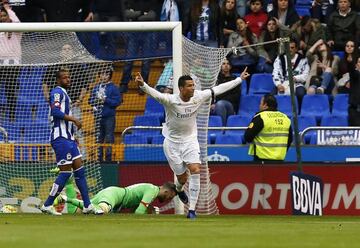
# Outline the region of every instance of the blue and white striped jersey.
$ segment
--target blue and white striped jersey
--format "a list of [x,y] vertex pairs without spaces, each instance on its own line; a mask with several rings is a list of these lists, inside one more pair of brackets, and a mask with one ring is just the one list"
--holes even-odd
[[71,140],[75,140],[74,135],[75,128],[73,122],[68,121],[64,120],[64,115],[72,115],[71,108],[71,100],[68,95],[65,89],[59,86],[57,86],[51,91],[50,96],[50,106],[51,110],[50,112],[50,116],[52,127],[50,140],[51,142],[55,140],[60,137]]

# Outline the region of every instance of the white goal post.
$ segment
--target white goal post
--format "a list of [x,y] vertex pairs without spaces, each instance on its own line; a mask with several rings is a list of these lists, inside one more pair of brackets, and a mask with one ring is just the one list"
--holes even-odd
[[46,23],[0,23],[0,32],[79,32],[83,31],[92,32],[115,31],[172,31],[173,53],[173,65],[174,81],[176,82],[178,78],[182,75],[182,22],[48,22]]

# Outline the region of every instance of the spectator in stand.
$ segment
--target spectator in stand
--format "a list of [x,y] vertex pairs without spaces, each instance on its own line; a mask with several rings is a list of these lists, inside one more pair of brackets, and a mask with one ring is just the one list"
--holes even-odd
[[350,71],[354,68],[357,61],[358,56],[359,58],[359,53],[358,48],[355,42],[350,40],[346,42],[345,50],[345,54],[344,58],[341,59],[339,63],[339,80],[337,81],[338,93],[346,93],[346,94],[350,93]]
[[[100,122],[96,125],[99,129],[99,135],[97,139],[97,143],[102,144],[113,144],[115,140],[114,141],[114,136],[116,117],[116,108],[120,105],[121,101],[121,96],[118,87],[111,81],[113,72],[111,68],[108,70],[99,72],[99,82],[93,89],[91,95],[89,99],[89,103],[93,108],[96,119],[96,120]],[[112,161],[112,151],[111,147],[106,147],[105,161]],[[99,157],[100,161],[104,161],[103,152],[103,147],[100,147],[99,152]]]
[[[306,93],[305,83],[309,75],[309,70],[310,70],[307,58],[298,52],[298,46],[297,41],[293,39],[290,42],[290,50],[291,62],[293,73],[293,79],[295,87],[295,92],[300,108],[302,101],[303,97]],[[276,93],[290,95],[288,67],[287,61],[285,53],[277,57],[274,63],[274,69],[272,74],[274,83],[276,87]]]
[[72,0],[71,3],[66,0],[29,0],[29,6],[42,8],[45,12],[46,16],[46,21],[51,22],[63,22],[86,21],[93,21],[93,14],[91,11],[91,7],[93,3],[93,0]]
[[202,45],[212,47],[224,47],[222,32],[219,22],[220,14],[220,8],[215,0],[195,0],[191,6],[190,11],[190,15],[184,17],[183,24],[183,32],[185,36],[190,32],[190,39],[195,42]]
[[333,0],[314,0],[312,3],[311,10],[310,9],[311,14],[311,17],[316,19],[320,21],[322,23],[328,23],[329,16],[335,11],[336,7],[335,3],[337,3]]
[[302,50],[303,54],[306,54],[307,50],[313,45],[315,44],[315,42],[321,39],[325,40],[326,36],[326,32],[325,28],[319,21],[319,20],[311,18],[308,16],[304,16],[302,19],[294,24],[292,29],[294,33],[294,38],[295,36],[299,43],[299,49]]
[[360,56],[358,59],[357,57],[356,65],[351,69],[350,74],[350,87],[349,104],[350,102],[349,111],[349,126],[360,126]]
[[29,3],[32,0],[8,0],[9,4],[12,8],[12,9],[16,14],[17,15],[21,22],[44,22],[45,18],[43,10],[41,8],[30,6]]
[[[273,69],[273,64],[278,54],[283,54],[281,50],[280,45],[277,41],[276,43],[264,44],[259,45],[259,60],[257,66],[257,72],[272,73]],[[285,26],[280,24],[275,17],[270,17],[265,24],[262,32],[259,38],[259,43],[267,42],[271,41],[275,41],[279,38],[287,36],[291,31]]]
[[[155,21],[159,20],[160,13],[161,9],[161,3],[156,0],[149,1],[149,0],[134,1],[125,1],[125,14],[124,12],[125,21]],[[154,51],[157,45],[155,39],[155,34],[152,32],[126,32],[127,44],[127,50],[126,59],[135,59],[139,57],[140,51],[142,51],[142,56],[145,57]],[[126,93],[128,90],[128,85],[132,77],[131,74],[133,66],[133,61],[126,61],[123,69],[123,73],[120,86],[120,93]],[[142,62],[141,73],[143,76],[144,80],[148,81],[150,70],[151,63],[150,59],[144,59]],[[138,94],[143,94],[141,90]]]
[[247,23],[248,27],[252,33],[253,33],[258,37],[260,36],[262,29],[268,18],[268,15],[264,12],[263,8],[263,4],[262,0],[250,0],[250,13],[245,16],[244,18]]
[[236,28],[236,20],[238,16],[236,10],[236,1],[234,0],[224,0],[220,10],[220,19],[221,31],[224,38],[224,44],[226,45],[228,42],[229,37],[231,33],[235,32]]
[[172,94],[173,92],[173,64],[172,60],[170,60],[166,63],[162,73],[159,78],[155,87],[158,91],[164,93],[168,93]]
[[273,5],[273,10],[268,13],[269,17],[274,17],[278,19],[280,23],[290,28],[300,19],[295,9],[292,1],[286,0],[274,0]]
[[338,74],[338,69],[340,58],[337,56],[332,54],[331,48],[321,39],[314,44],[308,51],[306,55],[311,65],[310,74],[308,78],[309,87],[307,93],[310,94],[331,94],[334,87],[336,78]]
[[180,5],[178,0],[164,0],[163,3],[160,16],[160,21],[181,21],[181,5]]
[[[19,88],[18,76],[20,72],[20,67],[14,65],[19,65],[21,62],[22,51],[21,50],[21,43],[22,33],[16,32],[0,32],[0,83],[4,84],[6,99],[7,97],[7,108],[9,111],[9,117],[10,121],[15,121],[15,112],[17,101],[18,88]],[[14,11],[12,10],[7,1],[2,1],[0,5],[0,23],[15,23],[20,21]]]
[[[92,11],[94,15],[93,21],[98,22],[116,22],[123,21],[123,15],[124,11],[123,6],[123,0],[115,0],[117,1],[109,0],[94,0],[94,3],[92,7]],[[97,57],[102,59],[115,60],[117,59],[117,51],[116,46],[117,42],[116,38],[118,33],[116,32],[103,32],[93,33],[93,32],[89,34],[94,40],[93,44],[97,44],[96,51],[92,51],[92,53],[96,53]],[[89,49],[90,51],[93,49]]]
[[[235,7],[236,5],[235,9],[237,16],[244,17],[246,15],[247,11],[247,0],[234,0],[235,2]],[[226,2],[226,0],[219,0],[219,5],[220,7],[224,5],[224,2]]]
[[344,49],[345,45],[348,40],[353,40],[360,41],[360,16],[354,11],[351,8],[350,0],[338,0],[338,11],[334,11],[330,16],[327,25],[327,43],[333,50],[337,50],[339,51]]
[[[223,125],[226,126],[227,119],[229,115],[234,115],[238,109],[239,105],[239,102],[241,94],[241,86],[239,85],[232,89],[222,94],[217,96],[211,106],[211,114],[221,116]],[[218,76],[217,85],[219,85],[235,79],[236,77],[231,74],[231,65],[229,60],[225,59],[221,66],[221,70]]]
[[[248,29],[246,21],[239,16],[236,22],[237,26],[237,30],[229,36],[229,41],[227,47],[230,48],[236,48],[238,49],[233,49],[233,53],[229,57],[230,62],[233,67],[233,71],[242,71],[247,66],[249,71],[254,74],[257,63],[258,55],[257,46],[253,47],[248,46],[257,43],[257,38],[255,34],[254,34]],[[243,48],[237,48],[243,46],[247,46]]]

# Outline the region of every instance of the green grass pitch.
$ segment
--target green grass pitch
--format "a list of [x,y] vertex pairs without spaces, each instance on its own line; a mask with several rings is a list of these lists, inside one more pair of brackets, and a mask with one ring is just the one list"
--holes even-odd
[[301,216],[200,216],[195,220],[188,220],[184,216],[156,215],[137,216],[128,214],[113,214],[102,216],[71,215],[53,216],[37,214],[0,214],[0,248],[37,247],[53,248],[58,247],[96,248],[121,247],[167,247],[171,248],[184,247],[188,248],[209,247],[280,247],[288,248],[297,247],[330,247],[339,248],[360,247],[360,217],[333,217],[325,216],[321,217]]

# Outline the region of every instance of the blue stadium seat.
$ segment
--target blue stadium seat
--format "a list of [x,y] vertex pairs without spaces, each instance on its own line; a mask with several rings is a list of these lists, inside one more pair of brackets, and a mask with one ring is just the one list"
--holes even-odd
[[[156,126],[160,126],[160,121],[159,117],[155,116],[136,116],[134,119],[134,121],[133,125],[136,126],[150,126],[148,127]],[[150,135],[159,134],[161,130],[157,129],[134,129],[133,132],[135,134],[139,134]]]
[[[208,127],[221,127],[223,126],[222,119],[220,116],[215,115],[211,115],[210,114],[209,119]],[[210,139],[210,143],[213,144],[215,141],[216,136],[223,133],[223,131],[219,129],[220,130],[208,130],[208,138]]]
[[35,122],[30,125],[26,126],[25,125],[23,139],[24,143],[42,144],[46,144],[49,143],[50,139],[50,133],[51,129],[50,122]]
[[149,96],[148,96],[146,100],[145,107],[144,115],[152,115],[159,116],[161,122],[162,121],[163,121],[165,116],[164,109],[163,105],[157,101],[153,98]]
[[307,6],[311,7],[313,0],[296,0],[296,6]]
[[240,104],[238,112],[238,115],[252,117],[255,113],[259,111],[259,107],[262,96],[263,95],[244,95],[240,97]]
[[332,112],[333,115],[339,115],[348,116],[349,94],[338,94],[336,95],[335,95],[333,103]]
[[215,143],[216,144],[232,144],[236,145],[243,144],[243,135],[235,134],[223,134],[216,136]]
[[332,51],[332,54],[335,55],[339,56],[341,60],[342,59],[345,57],[345,52],[343,51]]
[[273,90],[275,86],[273,81],[272,74],[268,73],[257,73],[252,75],[249,88],[249,94],[262,94],[271,93]]
[[330,114],[330,112],[329,99],[327,95],[323,94],[317,94],[315,95],[305,95],[302,102],[301,111],[301,115],[310,116],[315,116],[317,121],[320,122],[322,116]]
[[47,67],[23,67],[18,78],[20,86],[19,85],[18,102],[20,104],[35,104],[40,101],[44,102],[45,98],[43,94],[42,83],[43,85],[43,77]]
[[[247,116],[232,115],[228,117],[227,122],[227,127],[248,127],[248,126],[250,123],[252,118],[248,116]],[[238,135],[242,137],[242,143],[245,143],[244,136],[245,130],[226,130],[225,133],[229,135]]]
[[[291,97],[292,96],[286,95],[275,95],[275,96],[277,100],[278,106],[278,110],[283,113],[287,115],[290,118],[292,118],[293,114],[292,110]],[[296,110],[298,110],[298,107],[297,98],[295,97]]]
[[161,135],[156,135],[151,137],[151,144],[163,144],[165,138],[164,136],[160,134]]
[[148,138],[146,136],[142,135],[131,134],[127,134],[125,135],[124,136],[123,143],[126,144],[148,144]]
[[[299,132],[301,132],[308,127],[315,127],[317,126],[316,119],[314,116],[304,116],[300,115],[302,116],[298,116],[298,122]],[[317,131],[310,131],[305,134],[304,139],[304,140],[307,145],[310,141],[311,135]]]
[[310,7],[312,6],[301,6],[297,5],[296,4],[295,9],[297,13],[300,17],[306,16],[310,16],[311,15],[310,11]]
[[348,126],[348,118],[346,116],[340,115],[327,115],[322,117],[320,126]]

